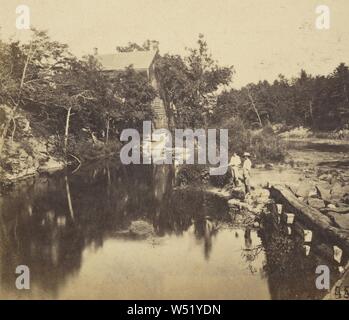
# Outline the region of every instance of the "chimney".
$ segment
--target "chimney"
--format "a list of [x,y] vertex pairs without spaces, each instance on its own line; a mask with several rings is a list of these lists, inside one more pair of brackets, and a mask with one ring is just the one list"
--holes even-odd
[[95,56],[98,55],[98,49],[96,46],[94,49],[93,47],[93,52]]

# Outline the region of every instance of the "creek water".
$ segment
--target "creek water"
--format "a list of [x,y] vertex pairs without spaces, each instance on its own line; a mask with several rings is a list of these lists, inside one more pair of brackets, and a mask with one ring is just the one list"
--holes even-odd
[[[317,260],[305,256],[301,245],[277,232],[259,232],[234,226],[225,201],[199,190],[175,188],[175,172],[171,166],[122,166],[110,160],[80,168],[76,173],[63,172],[46,175],[23,181],[4,191],[0,199],[0,299],[39,299],[276,299],[319,298],[324,294],[315,288],[315,269]],[[30,270],[30,290],[17,290],[15,285],[16,277],[15,270],[17,265],[27,265]],[[153,228],[153,233],[141,237],[132,235],[129,231],[131,223],[139,220]]]

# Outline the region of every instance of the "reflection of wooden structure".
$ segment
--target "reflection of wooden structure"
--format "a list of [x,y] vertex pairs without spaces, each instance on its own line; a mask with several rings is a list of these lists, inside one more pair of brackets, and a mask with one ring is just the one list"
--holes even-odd
[[[268,212],[265,213],[262,225],[264,226],[263,235],[263,243],[266,249],[267,264],[271,265],[271,268],[281,268],[283,274],[298,273],[298,277],[304,277],[304,281],[308,281],[308,285],[313,285],[316,277],[315,271],[315,267],[322,264],[328,266],[331,271],[331,284],[341,278],[341,274],[349,267],[348,261],[348,257],[349,240],[348,233],[333,226],[332,221],[326,216],[322,214],[317,210],[301,202],[286,188],[279,186],[270,189],[273,200],[269,205]],[[294,293],[298,294],[297,298],[302,298],[302,284],[282,283],[289,280],[289,276],[286,276],[284,281],[281,273],[270,278],[269,281],[273,298],[287,299],[296,297]],[[323,298],[326,293],[313,290],[311,293],[312,298]],[[296,258],[298,260],[295,264],[290,257]],[[282,249],[280,252],[280,246],[274,244],[278,243],[282,243]],[[293,278],[295,282],[300,279]],[[302,272],[309,274],[304,276]],[[303,298],[310,298],[305,296]]]
[[132,66],[132,67],[136,72],[145,73],[151,84],[158,94],[158,95],[154,100],[152,104],[153,110],[155,117],[153,120],[153,124],[155,128],[168,128],[168,122],[164,103],[159,94],[160,88],[158,80],[156,76],[155,67],[156,59],[159,57],[157,48],[156,50],[125,52],[116,52],[112,54],[96,55],[96,59],[100,62],[104,71],[112,76],[115,73],[123,71],[128,67]]

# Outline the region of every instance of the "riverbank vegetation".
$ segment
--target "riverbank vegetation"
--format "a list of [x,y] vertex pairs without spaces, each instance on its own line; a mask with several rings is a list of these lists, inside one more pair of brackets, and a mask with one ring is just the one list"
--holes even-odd
[[[312,76],[302,70],[298,78],[288,79],[281,75],[272,84],[266,81],[248,85],[240,89],[232,89],[234,70],[232,66],[220,66],[211,55],[204,37],[200,35],[195,47],[187,50],[186,56],[165,54],[156,61],[155,70],[160,86],[157,92],[151,85],[146,76],[133,70],[132,66],[111,77],[104,72],[93,55],[77,58],[69,50],[67,45],[51,39],[45,31],[32,30],[32,39],[27,43],[11,40],[0,40],[0,160],[1,174],[25,175],[37,170],[43,170],[69,162],[81,162],[115,153],[120,148],[119,135],[124,128],[141,128],[142,122],[153,118],[151,104],[157,93],[164,100],[170,128],[229,128],[229,150],[241,153],[247,151],[252,152],[255,162],[282,161],[287,151],[277,133],[300,125],[317,131],[346,129],[349,106],[347,89],[349,78],[348,66],[341,64],[329,76]],[[141,45],[131,43],[124,47],[118,47],[119,51],[148,50],[155,41],[148,41]]]
[[27,45],[16,41],[0,41],[0,120],[0,141],[1,171],[15,176],[29,174],[38,169],[51,160],[58,162],[76,161],[78,162],[108,154],[111,148],[117,148],[120,130],[126,127],[139,127],[142,121],[151,117],[151,103],[155,96],[154,90],[148,82],[146,77],[129,68],[115,76],[112,80],[103,72],[94,58],[90,56],[79,59],[70,53],[67,45],[51,40],[45,32],[33,30],[31,40]]
[[227,90],[221,93],[218,98],[216,112],[216,121],[231,116],[239,117],[244,121],[257,128],[269,123],[274,124],[283,124],[286,129],[301,126],[320,132],[342,129],[344,128],[349,129],[349,95],[348,91],[349,85],[349,70],[347,65],[341,63],[328,75],[310,75],[305,70],[301,70],[299,76],[294,78],[288,79],[281,75],[272,83],[265,81],[261,81],[256,84],[250,84],[238,90],[236,89]]

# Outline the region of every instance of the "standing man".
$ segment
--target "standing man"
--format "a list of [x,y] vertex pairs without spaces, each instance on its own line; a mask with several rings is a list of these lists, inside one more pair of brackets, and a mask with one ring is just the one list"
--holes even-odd
[[229,163],[231,170],[232,179],[235,186],[239,186],[240,182],[239,181],[240,174],[239,173],[239,167],[241,164],[241,160],[239,156],[234,152],[230,160],[230,163]]
[[243,176],[245,188],[246,193],[247,195],[250,191],[250,176],[251,168],[252,164],[250,160],[250,153],[246,152],[244,153],[243,172]]

